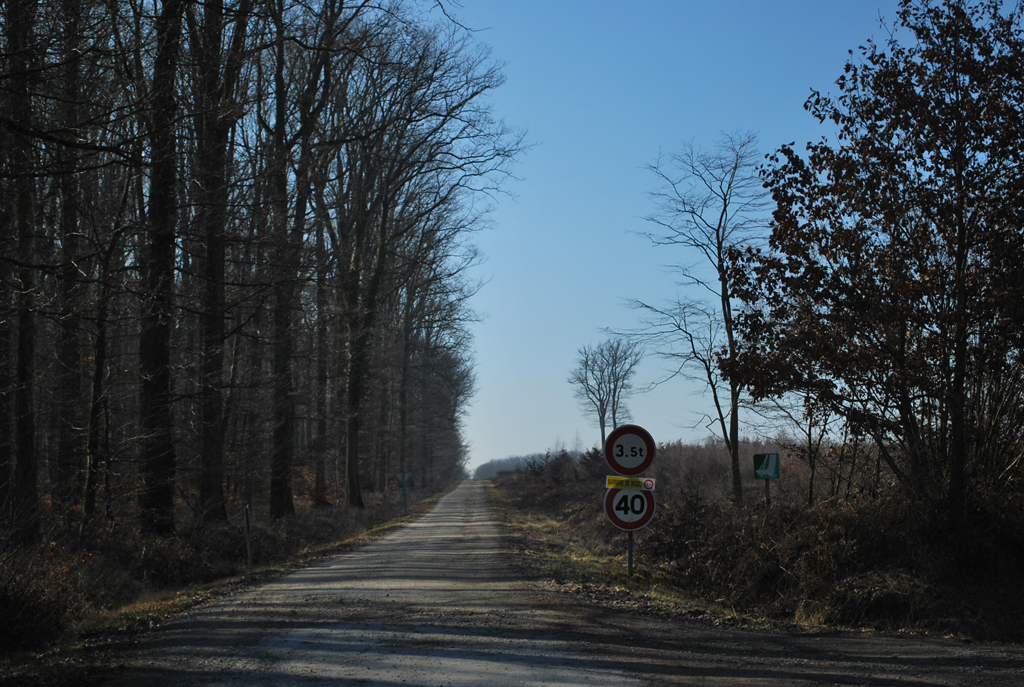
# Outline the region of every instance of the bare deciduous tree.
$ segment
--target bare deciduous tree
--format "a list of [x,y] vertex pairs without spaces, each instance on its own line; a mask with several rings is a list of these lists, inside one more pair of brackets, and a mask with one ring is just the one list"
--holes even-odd
[[690,142],[673,155],[661,156],[648,169],[658,178],[659,188],[652,194],[657,210],[646,219],[659,228],[646,234],[655,245],[681,247],[693,262],[677,266],[681,287],[696,290],[697,296],[678,299],[662,307],[637,300],[632,304],[646,314],[646,322],[635,335],[652,343],[660,353],[678,364],[669,377],[681,375],[703,381],[713,396],[717,425],[731,456],[733,500],[743,501],[738,447],[741,388],[737,382],[725,380],[719,370],[720,359],[734,356],[737,349],[733,310],[734,298],[728,250],[741,247],[750,242],[764,224],[766,194],[756,169],[758,157],[756,134],[750,133],[724,134],[709,152]]
[[[362,507],[359,466],[361,434],[366,421],[364,403],[369,390],[371,357],[375,331],[386,297],[386,279],[394,268],[394,255],[421,224],[449,208],[451,201],[468,192],[490,189],[520,147],[519,140],[481,108],[480,99],[503,83],[503,76],[484,50],[472,50],[458,32],[421,29],[403,23],[372,37],[373,59],[364,60],[340,93],[335,139],[349,139],[338,157],[345,176],[339,175],[337,197],[344,200],[335,207],[338,240],[334,242],[340,274],[338,296],[345,325],[345,441],[348,505]],[[364,135],[353,137],[352,124],[359,124]]]
[[143,530],[158,534],[171,534],[174,530],[174,502],[176,459],[173,437],[173,395],[171,367],[171,335],[174,322],[174,287],[178,210],[177,183],[179,174],[177,139],[175,123],[177,105],[176,84],[182,34],[182,20],[187,4],[184,0],[171,0],[164,4],[156,20],[157,49],[152,68],[152,115],[150,119],[151,173],[148,202],[148,251],[144,265],[145,270],[141,319],[140,350],[141,469],[144,485],[138,499]]
[[32,542],[39,536],[40,520],[37,470],[35,394],[36,386],[36,314],[38,273],[32,267],[36,258],[36,185],[31,132],[34,122],[33,99],[36,21],[36,4],[27,0],[12,0],[6,7],[5,25],[10,56],[9,61],[12,131],[8,173],[13,179],[13,230],[18,264],[14,271],[14,317],[16,321],[16,366],[14,394],[14,423],[13,520],[15,537],[22,542]]
[[637,342],[621,337],[613,337],[595,346],[586,345],[579,350],[577,364],[570,374],[568,382],[573,385],[575,394],[585,412],[597,420],[601,433],[601,446],[605,444],[607,427],[609,419],[613,430],[629,416],[624,402],[632,392],[632,379],[645,352]]

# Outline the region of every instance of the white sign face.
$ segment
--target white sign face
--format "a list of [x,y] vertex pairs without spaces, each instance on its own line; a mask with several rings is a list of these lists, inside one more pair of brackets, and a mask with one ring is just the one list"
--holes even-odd
[[634,469],[638,466],[645,460],[647,448],[643,438],[635,434],[624,434],[616,440],[612,448],[612,454],[618,464],[628,469]]
[[655,444],[649,433],[642,428],[634,425],[624,425],[617,428],[608,436],[605,446],[605,457],[610,467],[620,475],[631,476],[639,475],[648,469],[653,462],[655,454]]

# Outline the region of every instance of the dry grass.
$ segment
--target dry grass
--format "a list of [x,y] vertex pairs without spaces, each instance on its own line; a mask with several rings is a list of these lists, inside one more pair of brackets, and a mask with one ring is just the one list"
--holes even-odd
[[737,508],[726,500],[723,479],[728,467],[708,460],[685,469],[660,458],[657,516],[648,527],[635,533],[636,575],[626,577],[625,534],[606,521],[602,506],[604,470],[584,459],[578,464],[566,456],[526,471],[504,474],[495,479],[496,502],[513,534],[512,539],[535,576],[562,584],[617,589],[677,603],[700,611],[776,622],[891,631],[914,631],[981,640],[1024,641],[1024,592],[1019,583],[1024,561],[1024,499],[1014,493],[977,498],[966,518],[951,518],[938,503],[914,502],[893,487],[871,495],[854,490],[844,497],[820,498],[808,507],[802,485],[782,493],[768,512],[754,485],[744,507]]

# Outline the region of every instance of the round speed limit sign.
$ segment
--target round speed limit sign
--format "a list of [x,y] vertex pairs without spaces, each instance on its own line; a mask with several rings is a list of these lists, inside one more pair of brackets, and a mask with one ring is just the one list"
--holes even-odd
[[656,506],[654,492],[645,490],[612,488],[607,491],[605,499],[605,508],[606,514],[611,523],[620,529],[630,531],[639,529],[647,525],[653,517]]
[[621,475],[630,476],[636,476],[647,470],[653,462],[655,455],[655,444],[653,439],[647,431],[637,425],[622,425],[614,430],[608,437],[605,444],[605,453],[606,459],[611,469]]

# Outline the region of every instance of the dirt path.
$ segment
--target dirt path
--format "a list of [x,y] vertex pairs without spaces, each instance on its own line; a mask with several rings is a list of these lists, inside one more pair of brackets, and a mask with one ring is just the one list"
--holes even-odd
[[373,544],[192,613],[145,636],[110,687],[153,685],[523,685],[573,685],[630,687],[634,685],[1024,685],[1024,648],[873,635],[760,632],[719,627],[682,618],[660,618],[619,609],[556,591],[553,586],[518,580],[501,548],[500,532],[489,515],[481,482],[467,482],[440,501],[431,514]]

